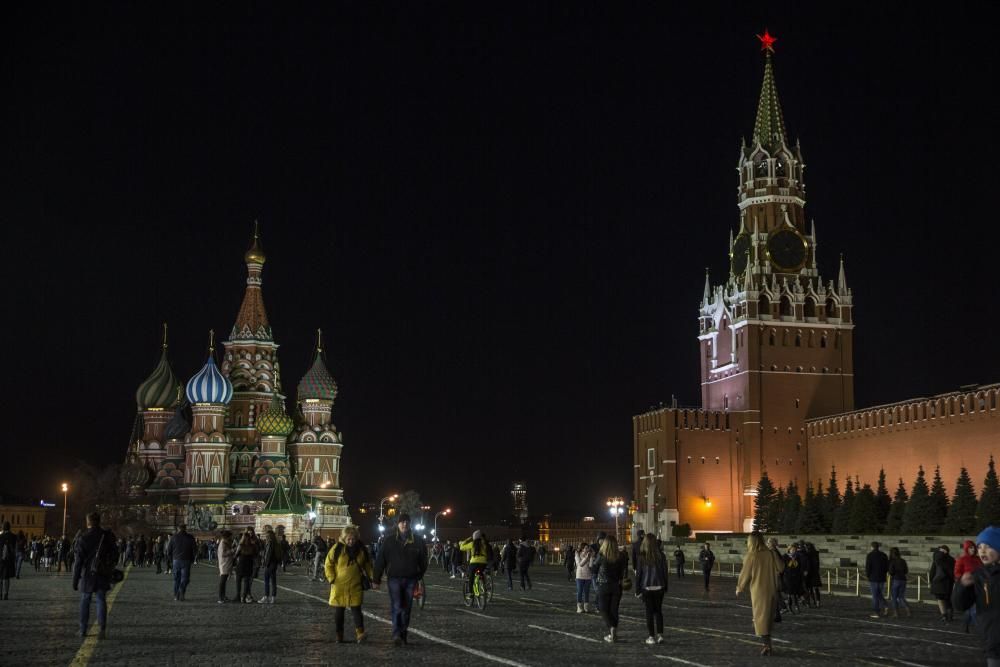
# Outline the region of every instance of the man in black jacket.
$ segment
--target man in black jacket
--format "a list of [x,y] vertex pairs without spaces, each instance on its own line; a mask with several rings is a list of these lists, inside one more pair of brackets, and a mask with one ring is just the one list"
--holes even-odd
[[712,571],[716,558],[714,552],[712,552],[710,544],[706,542],[699,553],[698,558],[702,568],[704,579],[704,589],[708,591]]
[[880,543],[876,541],[871,543],[871,550],[866,558],[865,572],[868,579],[872,598],[873,612],[869,617],[878,618],[882,613],[888,614],[888,605],[885,599],[884,594],[889,564],[888,556],[880,550]]
[[399,516],[396,530],[384,537],[375,562],[373,587],[377,588],[380,584],[383,573],[387,575],[391,609],[393,642],[397,647],[407,643],[407,630],[414,589],[418,581],[423,578],[428,566],[427,550],[423,539],[410,531],[410,516],[404,512]]
[[103,530],[100,526],[101,516],[95,511],[87,516],[87,531],[81,535],[75,546],[75,554],[72,585],[74,592],[78,590],[82,578],[83,588],[81,595],[79,621],[79,637],[85,636],[89,622],[90,605],[92,597],[96,597],[97,615],[99,627],[98,639],[106,639],[107,614],[106,593],[112,587],[110,576],[118,559],[118,551],[114,534],[109,530]]
[[186,524],[181,524],[168,545],[166,552],[167,561],[172,563],[174,578],[174,601],[183,601],[190,578],[191,563],[195,560],[196,550],[196,542],[194,537],[186,531]]

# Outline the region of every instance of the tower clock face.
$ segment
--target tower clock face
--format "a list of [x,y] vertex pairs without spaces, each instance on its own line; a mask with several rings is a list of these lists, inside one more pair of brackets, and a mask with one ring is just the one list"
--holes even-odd
[[769,258],[776,268],[786,271],[796,271],[804,265],[806,256],[806,242],[799,234],[790,229],[782,229],[770,235],[766,245]]
[[741,233],[736,239],[733,245],[732,256],[732,265],[733,273],[738,276],[743,274],[748,263],[750,246],[750,236],[745,233]]

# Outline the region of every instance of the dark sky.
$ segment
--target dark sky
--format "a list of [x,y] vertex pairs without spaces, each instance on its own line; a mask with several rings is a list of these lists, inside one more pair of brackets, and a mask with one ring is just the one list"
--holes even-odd
[[315,328],[327,331],[329,364],[341,387],[333,418],[345,435],[344,488],[350,504],[413,487],[434,505],[505,509],[510,479],[526,478],[532,512],[571,509],[592,514],[609,494],[631,495],[631,416],[674,392],[683,405],[698,403],[696,316],[706,265],[718,280],[727,269],[728,230],[738,223],[735,168],[740,137],[751,135],[764,63],[755,37],[766,25],[777,38],[776,77],[787,126],[806,156],[809,216],[817,222],[821,271],[834,278],[838,253],[844,252],[856,306],[856,391],[859,407],[998,380],[996,161],[997,8],[989,3],[937,6],[825,3],[719,3],[713,12],[683,7],[694,3],[351,3],[293,15],[266,4],[233,3],[217,9],[102,3],[60,7],[29,2],[0,22],[3,178],[0,201],[4,256],[4,491],[47,495],[80,459],[102,464],[123,459],[134,414],[134,390],[156,363],[161,321],[170,323],[172,368],[184,381],[203,363],[209,327],[228,335],[244,292],[244,253],[253,219],[261,219],[267,255],[263,290],[290,394],[309,362]]

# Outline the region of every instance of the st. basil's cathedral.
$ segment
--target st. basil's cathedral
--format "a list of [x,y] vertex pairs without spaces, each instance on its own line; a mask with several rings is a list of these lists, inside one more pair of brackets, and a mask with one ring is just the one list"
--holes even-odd
[[256,226],[252,244],[244,257],[248,273],[244,297],[228,339],[222,342],[221,366],[217,365],[214,332],[209,332],[209,353],[204,365],[182,388],[169,363],[166,324],[159,363],[136,390],[137,413],[123,473],[133,511],[154,529],[168,529],[185,522],[193,532],[267,524],[282,525],[291,538],[311,529],[327,532],[350,523],[341,483],[340,466],[342,439],[330,417],[338,388],[324,360],[321,331],[317,331],[313,364],[298,383],[292,415],[286,409],[278,352],[262,297],[262,274],[266,258]]

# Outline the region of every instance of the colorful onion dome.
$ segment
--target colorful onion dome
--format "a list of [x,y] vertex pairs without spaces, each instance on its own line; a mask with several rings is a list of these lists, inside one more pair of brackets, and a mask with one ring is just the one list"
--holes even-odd
[[294,429],[294,423],[291,417],[286,414],[283,401],[279,399],[277,394],[275,394],[270,407],[258,415],[255,423],[258,433],[263,436],[286,436]]
[[186,395],[189,402],[193,404],[202,403],[228,404],[232,398],[233,392],[233,387],[231,383],[219,370],[214,361],[214,331],[210,331],[210,352],[207,362],[200,371],[189,380],[186,386]]
[[317,330],[318,334],[315,359],[311,367],[303,377],[297,387],[298,400],[317,399],[333,401],[337,394],[338,389],[335,381],[326,366],[322,358],[321,331]]
[[161,356],[159,362],[153,371],[139,386],[136,393],[137,410],[160,409],[165,409],[174,405],[177,394],[179,383],[172,370],[167,359],[166,324],[164,324],[164,337]]
[[164,437],[168,440],[177,440],[182,439],[191,430],[191,426],[185,417],[185,410],[187,403],[185,402],[178,406],[174,414],[164,427]]
[[246,263],[264,264],[266,260],[266,257],[261,246],[259,238],[259,229],[257,221],[255,219],[254,226],[254,232],[252,245],[245,254],[245,259]]

